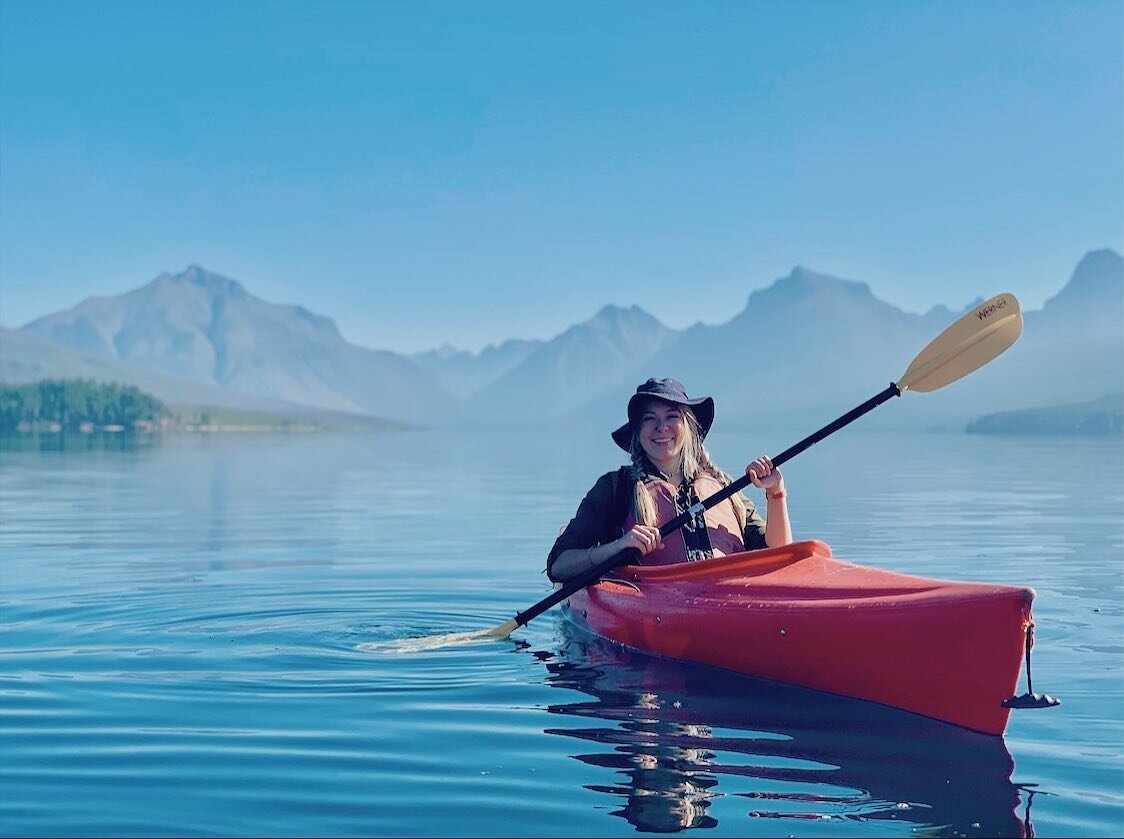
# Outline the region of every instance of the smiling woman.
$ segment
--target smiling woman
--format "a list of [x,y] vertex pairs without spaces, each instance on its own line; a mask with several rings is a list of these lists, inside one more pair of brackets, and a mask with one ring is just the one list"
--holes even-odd
[[610,557],[632,547],[640,552],[643,564],[658,565],[723,556],[747,549],[785,546],[792,541],[783,477],[766,456],[755,459],[745,469],[753,484],[766,492],[766,518],[762,518],[751,501],[736,492],[726,502],[694,514],[685,526],[664,539],[660,533],[661,525],[686,512],[733,481],[731,477],[713,464],[703,442],[714,421],[715,403],[711,397],[689,398],[682,383],[670,378],[651,378],[637,388],[627,407],[628,421],[611,434],[616,444],[630,455],[630,464],[601,476],[580,504],[576,514],[556,540],[547,560],[547,574],[555,581],[570,579]]

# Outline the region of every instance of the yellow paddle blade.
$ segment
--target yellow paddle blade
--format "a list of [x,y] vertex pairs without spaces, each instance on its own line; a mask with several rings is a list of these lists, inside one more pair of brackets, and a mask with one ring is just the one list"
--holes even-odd
[[967,375],[995,358],[1015,343],[1022,331],[1023,322],[1019,303],[1013,294],[1005,293],[996,296],[974,308],[947,328],[916,357],[897,384],[899,391],[929,392],[942,387]]

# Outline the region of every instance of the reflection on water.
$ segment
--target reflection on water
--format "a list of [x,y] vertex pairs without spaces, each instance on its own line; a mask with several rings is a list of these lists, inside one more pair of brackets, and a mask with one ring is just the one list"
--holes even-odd
[[744,800],[744,818],[755,819],[879,822],[890,820],[911,825],[916,835],[1029,836],[1029,820],[1019,819],[1020,790],[1011,780],[1014,764],[1002,738],[982,735],[881,706],[631,652],[589,635],[559,618],[559,654],[541,652],[550,685],[587,694],[591,699],[549,705],[549,713],[591,721],[592,725],[549,728],[546,732],[596,744],[572,756],[584,763],[613,771],[613,783],[593,783],[586,788],[614,797],[617,807],[611,814],[625,819],[642,832],[669,832],[717,826],[714,802],[729,795]]
[[161,445],[162,439],[159,435],[150,433],[114,432],[101,432],[85,433],[61,432],[12,432],[8,433],[0,432],[0,452],[72,452],[95,451],[134,451],[152,448]]

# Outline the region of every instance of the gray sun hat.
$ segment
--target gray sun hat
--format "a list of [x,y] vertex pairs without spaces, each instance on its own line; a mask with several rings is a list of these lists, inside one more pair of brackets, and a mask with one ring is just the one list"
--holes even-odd
[[626,452],[630,451],[630,446],[640,404],[646,399],[655,398],[668,403],[689,407],[698,421],[701,436],[705,438],[713,422],[714,416],[714,401],[710,396],[692,399],[687,396],[684,386],[677,380],[669,378],[649,378],[646,382],[637,387],[635,394],[630,398],[627,410],[629,422],[612,432],[612,439]]

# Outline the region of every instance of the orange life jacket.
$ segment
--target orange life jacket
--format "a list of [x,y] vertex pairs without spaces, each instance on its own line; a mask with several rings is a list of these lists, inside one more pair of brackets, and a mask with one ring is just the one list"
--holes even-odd
[[[704,512],[707,530],[714,556],[723,556],[744,550],[743,533],[732,500],[727,499]],[[657,478],[650,478],[644,485],[653,499],[657,511],[658,525],[662,525],[678,515],[675,501],[678,491],[670,482]],[[683,531],[680,529],[664,538],[664,547],[644,555],[639,562],[644,565],[661,565],[688,561],[689,557]],[[699,475],[693,482],[693,489],[699,499],[705,499],[723,488],[722,484],[710,475]],[[623,527],[625,533],[638,523],[631,503]]]

